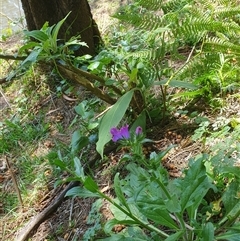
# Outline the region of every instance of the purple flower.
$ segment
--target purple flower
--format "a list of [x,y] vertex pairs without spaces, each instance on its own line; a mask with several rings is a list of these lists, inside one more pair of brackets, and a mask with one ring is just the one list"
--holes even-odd
[[122,127],[121,128],[120,130],[115,127],[114,127],[110,129],[110,133],[112,134],[112,141],[115,142],[116,142],[121,139],[128,139],[130,138],[130,134],[128,129],[128,125],[126,125]]
[[122,139],[122,136],[120,132],[117,128],[113,127],[115,128],[111,128],[110,131],[111,135],[112,133],[112,141],[115,142],[116,142],[120,139]]
[[130,138],[130,134],[128,129],[128,125],[123,126],[120,130],[120,132],[123,138],[125,139],[129,139]]
[[136,135],[138,135],[142,134],[142,127],[138,126],[135,131]]

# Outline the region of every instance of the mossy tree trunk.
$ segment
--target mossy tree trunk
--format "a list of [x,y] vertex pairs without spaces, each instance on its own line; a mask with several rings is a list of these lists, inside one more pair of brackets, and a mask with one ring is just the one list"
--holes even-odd
[[89,54],[94,55],[97,47],[101,40],[100,33],[96,24],[92,17],[90,7],[87,0],[21,0],[26,19],[28,30],[33,30],[40,29],[46,21],[49,22],[49,26],[55,24],[65,17],[70,11],[71,13],[68,17],[63,25],[60,30],[59,39],[67,40],[74,36],[81,35],[81,41],[83,41],[87,44],[89,48],[83,47],[78,53],[78,55]]

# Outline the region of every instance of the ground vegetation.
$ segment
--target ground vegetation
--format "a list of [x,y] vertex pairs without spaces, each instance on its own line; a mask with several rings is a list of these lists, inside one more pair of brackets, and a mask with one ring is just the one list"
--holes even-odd
[[[239,184],[240,148],[239,144],[240,128],[239,58],[240,10],[238,1],[185,1],[137,0],[120,5],[110,14],[114,17],[109,26],[99,24],[105,45],[100,47],[96,55],[74,56],[75,48],[86,46],[85,42],[74,36],[60,46],[58,33],[70,15],[65,16],[54,25],[44,24],[39,30],[27,31],[20,38],[16,54],[19,59],[10,58],[13,54],[6,51],[11,37],[1,42],[2,55],[7,57],[1,59],[2,66],[1,105],[2,110],[0,151],[1,155],[1,217],[4,222],[0,228],[4,240],[81,240],[227,240],[234,241],[239,239],[239,221],[240,207]],[[89,1],[93,9],[97,9],[97,1]]]

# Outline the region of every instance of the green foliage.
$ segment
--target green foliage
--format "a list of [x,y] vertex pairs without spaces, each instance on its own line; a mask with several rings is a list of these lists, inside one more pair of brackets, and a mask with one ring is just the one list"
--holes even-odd
[[[111,203],[110,209],[114,216],[114,218],[108,221],[104,226],[104,231],[109,238],[99,240],[127,240],[131,235],[133,240],[170,240],[233,240],[239,233],[239,223],[238,219],[240,211],[239,184],[239,175],[237,171],[237,167],[233,168],[231,173],[234,178],[228,180],[228,185],[223,188],[218,182],[227,178],[224,174],[219,178],[213,174],[209,175],[208,171],[217,168],[213,166],[209,167],[208,156],[203,156],[191,162],[183,177],[172,180],[168,177],[168,172],[161,166],[161,161],[164,156],[162,153],[158,154],[152,153],[149,160],[141,165],[137,159],[131,161],[126,167],[129,174],[125,177],[121,179],[119,173],[116,174],[114,180],[114,189],[116,197],[113,199],[100,192],[97,185],[92,178],[75,173],[76,178],[82,180],[83,188],[78,187],[74,188],[67,193],[67,196],[76,196],[85,197],[92,196],[104,198]],[[125,225],[124,230],[117,234],[112,231],[115,224],[120,224]],[[80,161],[76,164],[81,169]],[[216,208],[216,200],[220,201]],[[214,198],[218,195],[218,199]]]
[[129,105],[133,95],[133,90],[128,92],[119,99],[104,116],[101,121],[99,128],[99,133],[97,145],[96,149],[103,158],[103,153],[105,144],[109,142],[111,138],[110,134],[110,130],[113,126],[117,126],[119,124],[123,117]]
[[1,154],[5,154],[13,150],[20,145],[23,145],[27,143],[32,143],[35,141],[40,139],[45,133],[48,127],[41,124],[33,125],[25,123],[23,125],[19,120],[13,119],[11,120],[4,120],[6,121],[0,123],[0,152]]
[[15,72],[8,76],[8,79],[10,79],[18,73],[27,69],[33,64],[40,61],[51,62],[55,63],[56,60],[60,61],[67,61],[67,59],[71,59],[71,55],[73,52],[71,49],[72,46],[87,46],[84,42],[79,41],[78,37],[73,37],[65,43],[60,43],[57,37],[60,29],[62,25],[70,13],[64,18],[55,25],[49,27],[47,21],[40,30],[24,31],[25,36],[30,40],[25,45],[20,48],[18,53],[19,55],[24,54],[30,50],[30,53],[21,63]]
[[81,123],[81,128],[75,130],[72,136],[70,147],[71,147],[71,153],[74,154],[80,151],[85,147],[96,142],[97,137],[96,130],[99,125],[99,120],[97,120],[94,116],[94,106],[96,106],[98,102],[98,101],[93,99],[91,100],[85,100],[80,103],[74,108],[77,114],[78,114],[74,119],[71,124],[71,126],[79,122]]
[[[183,80],[187,87],[173,86],[179,88],[184,88],[189,89],[188,82],[193,83],[198,90],[183,91],[175,97],[187,97],[191,98],[201,96],[206,97],[209,101],[218,94],[222,94],[240,87],[236,80],[239,75],[238,59],[239,53],[239,33],[240,29],[239,22],[237,17],[240,12],[240,9],[236,1],[232,1],[231,4],[227,1],[188,1],[184,0],[180,1],[168,1],[150,0],[146,1],[136,0],[133,5],[130,5],[120,11],[115,17],[134,26],[135,30],[148,36],[147,43],[142,49],[133,51],[127,55],[127,59],[134,57],[137,62],[142,62],[142,59],[152,63],[151,72],[155,79],[164,87],[171,86],[171,82]],[[177,70],[170,62],[180,58],[181,64]],[[188,59],[184,55],[185,52],[189,53]],[[165,97],[162,101],[168,101]],[[163,93],[166,95],[166,88]],[[189,47],[192,48],[190,52]],[[168,61],[167,65],[166,57]]]
[[90,211],[87,218],[87,224],[89,225],[93,225],[89,228],[88,228],[86,232],[84,233],[83,240],[84,241],[92,240],[96,235],[102,228],[101,221],[102,216],[100,213],[100,209],[102,205],[102,201],[103,200],[99,199],[93,203]]

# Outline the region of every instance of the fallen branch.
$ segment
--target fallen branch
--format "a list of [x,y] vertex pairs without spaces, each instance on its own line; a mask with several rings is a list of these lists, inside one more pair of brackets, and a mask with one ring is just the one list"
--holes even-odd
[[0,59],[11,60],[17,60],[21,61],[26,59],[28,57],[26,56],[20,56],[10,55],[6,55],[0,54]]
[[67,192],[68,191],[72,188],[80,184],[77,182],[72,182],[68,184],[58,197],[54,200],[52,204],[50,205],[40,213],[31,219],[20,232],[15,239],[15,241],[23,241],[27,240],[33,231],[38,228],[41,223],[47,219],[50,215],[54,213],[63,201]]
[[111,97],[100,89],[94,86],[94,85],[92,82],[82,75],[81,75],[71,68],[70,67],[58,65],[58,70],[63,77],[70,80],[77,82],[82,86],[84,87],[97,97],[106,102],[112,105],[113,104],[117,101]]
[[[45,209],[30,220],[22,229],[17,236],[16,235],[15,241],[24,241],[28,239],[33,231],[37,229],[43,221],[44,221],[57,210],[65,198],[66,193],[72,188],[80,184],[79,183],[79,182],[74,181],[74,182],[69,183],[57,198]],[[95,153],[89,161],[89,162],[84,165],[84,170],[86,174],[90,173],[92,172],[92,168],[95,164],[96,160],[101,156],[97,153]],[[107,154],[116,149],[117,147],[116,145],[113,145],[109,146],[105,149],[104,154]]]

